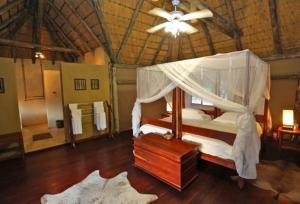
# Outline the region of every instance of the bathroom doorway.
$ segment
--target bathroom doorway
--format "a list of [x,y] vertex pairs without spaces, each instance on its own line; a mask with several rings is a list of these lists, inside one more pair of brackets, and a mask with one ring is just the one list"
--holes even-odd
[[64,144],[65,144],[65,137],[63,119],[62,86],[61,88],[61,75],[59,66],[53,67],[49,67],[49,63],[42,62],[38,62],[32,65],[31,60],[22,60],[20,67],[16,63],[16,70],[18,85],[18,97],[21,121],[22,121],[22,129],[25,151],[26,153]]

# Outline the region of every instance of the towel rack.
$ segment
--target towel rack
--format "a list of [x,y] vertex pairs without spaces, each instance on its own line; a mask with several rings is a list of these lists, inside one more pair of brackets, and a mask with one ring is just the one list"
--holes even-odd
[[[114,138],[114,135],[112,133],[112,123],[111,121],[113,112],[112,109],[111,105],[107,102],[109,101],[104,101],[105,106],[106,104],[108,115],[108,136],[112,138]],[[73,134],[72,123],[72,116],[71,111],[68,104],[67,110],[68,108],[69,124],[69,133],[71,137],[71,144],[73,148],[77,148],[76,147],[75,135]],[[93,103],[78,103],[78,106],[93,106]],[[94,114],[94,112],[90,113],[82,114],[82,117],[91,116],[95,115]],[[92,108],[87,108],[85,109],[80,109],[83,110],[95,110]]]

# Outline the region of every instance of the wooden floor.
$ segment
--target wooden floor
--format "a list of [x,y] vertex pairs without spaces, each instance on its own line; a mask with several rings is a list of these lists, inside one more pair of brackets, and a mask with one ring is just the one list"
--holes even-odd
[[[125,133],[114,139],[103,138],[79,144],[76,151],[68,145],[30,154],[26,156],[25,162],[18,160],[12,160],[0,163],[0,204],[11,203],[38,203],[41,196],[46,193],[58,193],[62,191],[85,178],[90,173],[95,170],[99,169],[102,177],[115,177],[119,172],[128,171],[128,178],[132,186],[140,192],[145,193],[157,194],[159,198],[155,203],[223,203],[240,203],[244,204],[249,203],[277,203],[272,192],[261,190],[248,184],[242,192],[237,188],[235,183],[230,180],[229,176],[232,172],[224,168],[210,164],[204,163],[199,165],[199,177],[186,189],[182,192],[179,192],[138,169],[132,166],[133,157],[132,154],[132,141],[130,135]],[[281,203],[287,203],[283,201]]]

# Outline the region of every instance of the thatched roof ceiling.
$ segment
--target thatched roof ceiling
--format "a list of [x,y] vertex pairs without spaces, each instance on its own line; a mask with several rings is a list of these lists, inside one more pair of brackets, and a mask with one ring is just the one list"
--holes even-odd
[[[41,44],[72,48],[84,53],[92,51],[99,46],[103,46],[113,62],[120,64],[137,64],[146,65],[209,55],[217,53],[229,52],[242,49],[249,49],[262,57],[267,57],[277,55],[289,55],[298,56],[300,49],[300,0],[294,0],[195,0],[181,0],[181,8],[185,13],[191,10],[206,7],[210,8],[214,13],[214,17],[208,20],[192,22],[190,23],[199,29],[197,33],[190,35],[182,35],[175,39],[171,36],[166,36],[163,31],[152,34],[147,33],[145,29],[164,21],[146,12],[155,7],[163,7],[167,10],[172,11],[171,0],[57,0],[0,0],[0,34],[2,38],[26,42],[33,42]],[[8,56],[13,54],[5,45],[1,47],[0,56]],[[24,57],[25,49],[18,48],[17,56]],[[67,54],[66,59],[72,60],[72,54]]]

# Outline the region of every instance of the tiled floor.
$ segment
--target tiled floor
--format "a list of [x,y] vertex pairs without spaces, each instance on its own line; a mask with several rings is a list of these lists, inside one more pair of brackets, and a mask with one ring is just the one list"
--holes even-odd
[[[26,153],[35,151],[55,146],[60,145],[65,143],[65,139],[64,128],[53,128],[49,129],[47,124],[45,123],[46,124],[42,124],[36,125],[23,127],[22,134],[23,132],[23,136],[25,151]],[[38,134],[44,133],[48,133],[49,132],[52,136],[52,138],[45,139],[34,141],[33,140],[33,135]]]

